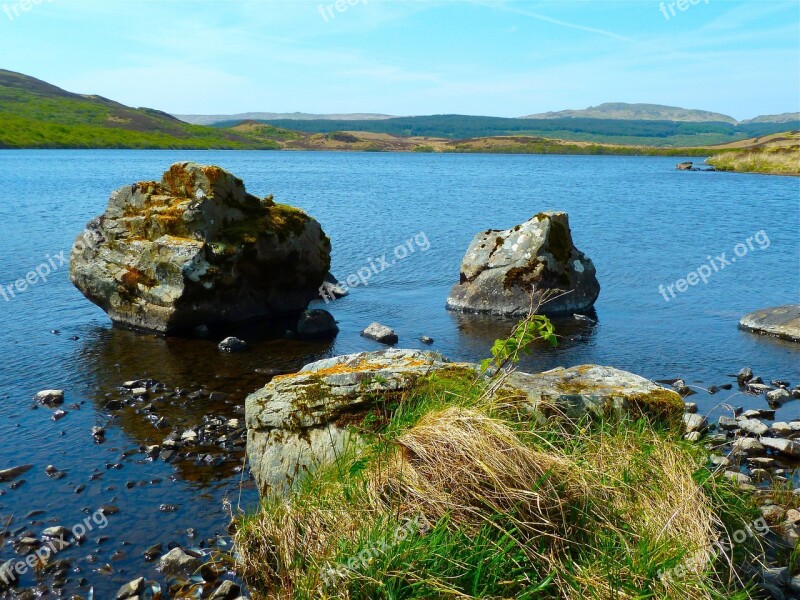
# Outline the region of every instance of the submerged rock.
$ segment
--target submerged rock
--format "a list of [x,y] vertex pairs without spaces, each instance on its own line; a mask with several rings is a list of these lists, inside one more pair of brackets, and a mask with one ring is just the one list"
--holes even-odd
[[792,304],[760,310],[745,316],[740,320],[739,328],[757,333],[773,336],[789,341],[800,342],[800,305]]
[[[247,450],[252,472],[261,492],[285,491],[299,474],[321,463],[329,463],[351,443],[359,442],[349,426],[361,422],[371,409],[408,391],[423,377],[433,372],[448,369],[471,375],[478,373],[478,365],[467,363],[452,363],[436,353],[412,350],[391,349],[340,356],[312,363],[297,373],[276,377],[262,389],[250,395],[246,400]],[[680,419],[684,406],[679,395],[638,376],[609,367],[586,365],[567,369],[556,369],[538,374],[512,373],[498,392],[504,401],[532,414],[579,418],[587,413],[605,414],[625,411]]]
[[312,309],[304,312],[298,321],[297,326],[297,332],[300,337],[304,339],[330,339],[336,336],[339,332],[339,328],[334,317],[328,311],[321,309]]
[[600,286],[596,277],[596,270],[591,260],[574,247],[569,226],[568,215],[563,212],[545,212],[537,215],[528,221],[509,230],[489,230],[479,234],[474,238],[462,262],[459,283],[453,287],[447,301],[447,309],[469,312],[516,316],[526,315],[532,306],[540,303],[545,293],[561,295],[542,306],[540,312],[552,314],[582,312],[593,306],[600,292]]
[[165,174],[161,182],[142,182],[126,186],[112,193],[105,213],[89,222],[85,231],[79,235],[72,249],[70,269],[71,280],[86,297],[106,311],[115,323],[156,332],[189,332],[197,326],[239,322],[252,319],[276,320],[283,316],[299,315],[316,296],[330,265],[330,242],[318,222],[299,209],[274,203],[271,197],[262,199],[247,193],[242,181],[219,167],[176,162]]

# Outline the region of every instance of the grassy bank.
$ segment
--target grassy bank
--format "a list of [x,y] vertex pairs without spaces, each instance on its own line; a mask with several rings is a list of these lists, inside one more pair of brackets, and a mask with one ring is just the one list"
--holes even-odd
[[[711,472],[704,447],[684,441],[677,424],[628,418],[567,422],[563,418],[543,420],[522,409],[518,399],[501,391],[502,373],[489,381],[461,367],[427,377],[401,399],[376,398],[375,409],[355,425],[365,443],[346,450],[334,464],[317,469],[300,481],[288,497],[265,497],[261,510],[238,521],[236,540],[239,567],[255,598],[294,599],[329,598],[373,599],[486,598],[746,598],[750,595],[733,566],[758,550],[757,534],[737,544],[729,539],[755,522],[760,515],[732,484]],[[733,550],[725,555],[715,552],[716,543]]]
[[775,148],[734,152],[724,152],[708,159],[707,163],[722,171],[783,175],[800,175],[800,147],[796,146],[792,148]]

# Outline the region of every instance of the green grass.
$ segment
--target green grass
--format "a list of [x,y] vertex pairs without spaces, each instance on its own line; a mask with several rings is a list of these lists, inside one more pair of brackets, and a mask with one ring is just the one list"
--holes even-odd
[[83,97],[75,95],[49,96],[38,92],[5,85],[0,79],[0,148],[138,148],[193,149],[277,149],[280,145],[273,141],[212,128],[186,124],[156,111],[145,109],[132,109],[116,103],[95,97]]
[[[488,397],[472,371],[453,369],[427,378],[401,399],[378,399],[357,429],[366,443],[346,450],[334,464],[321,467],[298,482],[289,497],[265,497],[261,511],[241,519],[236,537],[240,569],[256,598],[426,599],[431,598],[609,598],[748,598],[748,592],[731,577],[727,561],[706,554],[695,571],[665,583],[660,577],[757,518],[753,503],[730,483],[708,471],[708,455],[701,446],[684,441],[668,424],[643,420],[542,421],[514,407],[501,396]],[[758,549],[755,539],[736,546],[736,559],[753,556]],[[418,520],[424,526],[408,526]]]

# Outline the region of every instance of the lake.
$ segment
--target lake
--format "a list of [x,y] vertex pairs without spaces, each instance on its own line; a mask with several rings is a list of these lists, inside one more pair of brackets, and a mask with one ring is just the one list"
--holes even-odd
[[[761,307],[798,302],[800,271],[798,248],[800,181],[794,178],[675,171],[679,158],[640,157],[292,152],[142,151],[0,151],[0,285],[10,285],[44,263],[50,265],[51,276],[13,297],[0,295],[0,469],[31,463],[21,486],[0,485],[0,530],[11,534],[0,549],[0,563],[18,556],[10,546],[11,537],[57,524],[72,527],[102,506],[118,507],[105,528],[91,532],[83,545],[62,553],[72,561],[65,590],[93,584],[97,598],[111,597],[120,585],[139,575],[159,578],[141,552],[156,543],[204,546],[218,542],[227,524],[225,500],[247,510],[258,503],[252,484],[241,472],[241,455],[211,464],[150,462],[134,450],[165,434],[134,414],[115,415],[103,408],[122,382],[146,376],[174,386],[228,394],[224,401],[203,396],[166,415],[176,423],[200,423],[205,413],[235,419],[245,396],[269,380],[255,369],[295,370],[314,359],[381,347],[358,333],[373,320],[392,326],[400,337],[399,347],[428,348],[417,340],[422,334],[435,338],[432,348],[453,359],[476,361],[487,356],[492,341],[507,334],[512,324],[504,319],[459,315],[443,308],[470,240],[481,230],[512,227],[547,209],[568,211],[575,245],[594,261],[602,290],[591,321],[557,321],[561,342],[557,348],[538,348],[522,367],[533,370],[587,363],[611,365],[654,379],[683,378],[700,392],[694,397],[702,411],[718,413],[720,404],[766,408],[765,399],[732,391],[711,395],[699,389],[728,382],[745,365],[762,377],[800,383],[799,346],[738,330],[739,317]],[[219,165],[243,179],[249,192],[300,207],[318,219],[333,243],[333,273],[342,280],[385,255],[395,263],[335,302],[318,304],[334,313],[342,332],[333,343],[312,343],[235,331],[252,345],[248,353],[221,356],[214,340],[166,339],[113,328],[105,315],[70,285],[67,264],[59,264],[88,220],[104,211],[110,191],[135,181],[158,179],[171,163],[186,160]],[[659,292],[724,253],[729,264],[674,297]],[[49,408],[32,409],[32,395],[50,387],[66,390],[65,417],[55,421]],[[798,401],[778,409],[779,421],[798,416]],[[96,444],[90,428],[104,425],[107,441]],[[49,464],[65,474],[59,478],[44,473]],[[415,248],[400,260],[396,247]],[[22,584],[32,586],[39,580],[28,574]]]

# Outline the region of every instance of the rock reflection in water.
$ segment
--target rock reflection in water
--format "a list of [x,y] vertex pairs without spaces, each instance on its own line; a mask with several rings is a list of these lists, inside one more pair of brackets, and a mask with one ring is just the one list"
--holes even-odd
[[201,340],[144,334],[120,328],[96,329],[84,336],[76,357],[86,371],[90,390],[87,394],[100,414],[107,417],[104,427],[119,427],[132,442],[142,448],[142,459],[165,460],[173,464],[180,479],[204,486],[241,472],[245,438],[243,404],[247,395],[266,384],[277,373],[296,371],[309,362],[330,356],[332,344],[275,338],[273,332],[251,328],[234,332],[248,339],[250,351],[239,354],[225,354],[218,351],[216,336]]

